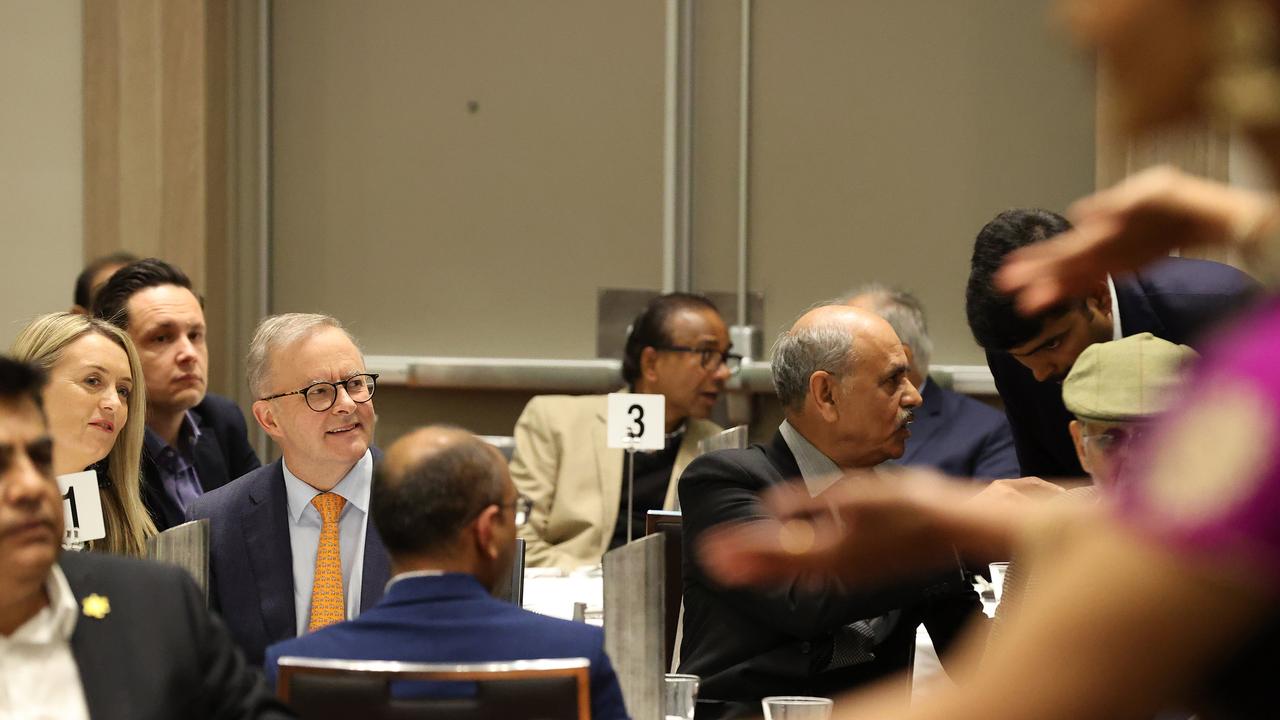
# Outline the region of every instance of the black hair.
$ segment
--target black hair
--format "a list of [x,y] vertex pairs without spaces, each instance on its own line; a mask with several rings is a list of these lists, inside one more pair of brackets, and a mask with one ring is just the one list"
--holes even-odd
[[479,438],[459,431],[458,437],[442,448],[430,452],[411,465],[396,472],[387,472],[385,462],[375,471],[370,500],[372,519],[385,546],[390,554],[419,554],[436,555],[450,550],[457,539],[459,531],[486,507],[503,501],[505,461],[497,451]]
[[137,292],[153,287],[172,285],[192,290],[192,285],[187,275],[178,267],[157,258],[146,258],[132,263],[118,270],[99,291],[93,299],[93,315],[126,330],[128,326],[127,302]]
[[46,378],[44,371],[34,365],[16,360],[8,356],[0,355],[0,401],[11,402],[29,399],[39,408],[43,407],[41,394]]
[[1019,314],[1012,297],[995,288],[992,278],[1002,265],[1007,255],[1017,249],[1042,241],[1071,229],[1070,221],[1058,214],[1044,209],[1013,209],[1002,212],[982,228],[975,241],[966,293],[966,314],[971,331],[977,343],[985,349],[1003,351],[1031,340],[1042,331],[1045,320],[1060,315],[1074,305],[1071,301],[1030,317]]
[[641,356],[645,348],[672,344],[670,317],[681,310],[709,310],[719,315],[718,308],[708,297],[698,294],[677,292],[659,296],[651,301],[632,323],[626,342],[622,362],[622,376],[627,385],[633,388],[641,374]]
[[126,265],[137,261],[139,259],[134,255],[123,250],[99,257],[88,264],[77,277],[74,288],[74,304],[86,309],[91,308],[93,290],[92,285],[92,280],[103,268],[113,265]]

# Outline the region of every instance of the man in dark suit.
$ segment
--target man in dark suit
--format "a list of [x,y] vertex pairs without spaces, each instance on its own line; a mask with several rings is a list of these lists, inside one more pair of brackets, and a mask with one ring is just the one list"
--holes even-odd
[[908,667],[917,626],[923,621],[938,648],[945,652],[965,622],[980,613],[980,602],[959,565],[946,574],[884,591],[867,592],[831,584],[812,586],[798,581],[773,591],[728,589],[709,579],[695,550],[703,533],[718,525],[767,517],[759,496],[768,488],[797,479],[814,496],[841,482],[858,482],[858,477],[842,477],[843,472],[869,468],[902,455],[910,431],[906,428],[921,398],[907,378],[909,367],[901,341],[885,321],[871,312],[841,305],[827,305],[809,312],[779,339],[772,352],[774,383],[787,418],[769,444],[711,453],[696,459],[682,475],[679,488],[684,528],[684,626],[680,670],[702,676],[700,717],[736,717],[757,714],[759,698],[770,695],[831,695]]
[[966,294],[966,314],[975,339],[982,346],[1011,426],[1022,474],[1046,477],[1078,477],[1084,475],[1067,428],[1072,417],[1062,403],[1061,385],[1080,353],[1090,345],[1148,332],[1161,339],[1197,348],[1204,333],[1248,305],[1256,296],[1260,286],[1242,271],[1214,262],[1170,257],[1128,277],[1108,278],[1085,296],[1028,319],[1015,310],[1012,299],[994,287],[993,277],[1011,251],[1054,236],[1071,228],[1066,218],[1046,210],[1016,209],[1001,213],[980,231],[975,242]]
[[908,378],[921,394],[923,404],[916,409],[910,437],[899,464],[928,466],[954,476],[984,479],[1016,478],[1021,475],[1008,422],[1001,412],[977,400],[942,387],[929,373],[932,346],[922,303],[908,291],[870,283],[847,294],[843,300],[844,304],[869,310],[878,314],[890,324],[902,342],[910,365]]
[[494,585],[510,572],[517,527],[528,519],[530,501],[517,493],[502,455],[470,433],[454,428],[428,426],[406,436],[392,445],[375,478],[372,498],[373,518],[391,554],[394,573],[384,599],[357,619],[274,645],[267,651],[267,678],[274,678],[280,656],[448,663],[495,662],[530,659],[584,657],[590,660],[591,717],[600,720],[623,720],[627,717],[619,684],[603,647],[603,632],[593,626],[538,615],[492,597]]
[[250,386],[258,398],[253,407],[255,420],[281,447],[283,458],[198,498],[191,507],[191,519],[207,518],[211,521],[210,596],[251,663],[260,666],[267,645],[358,615],[379,600],[390,574],[388,557],[377,530],[369,524],[369,494],[378,454],[370,447],[376,418],[372,401],[377,376],[366,373],[362,352],[336,319],[324,315],[286,314],[264,318],[254,334],[246,364]]
[[208,358],[205,320],[201,303],[183,270],[161,260],[149,258],[121,267],[93,297],[94,314],[127,331],[137,348],[146,381],[147,403],[146,430],[142,463],[144,501],[159,531],[183,522],[192,503],[198,497],[261,465],[248,441],[245,420],[238,407],[228,399],[206,393]]
[[39,403],[42,378],[33,367],[0,357],[0,578],[0,639],[5,671],[0,679],[0,717],[55,717],[64,720],[98,719],[241,718],[291,717],[271,696],[257,674],[249,669],[219,619],[205,609],[202,596],[189,576],[177,568],[97,553],[59,553],[63,527],[62,500],[51,468],[52,445]]

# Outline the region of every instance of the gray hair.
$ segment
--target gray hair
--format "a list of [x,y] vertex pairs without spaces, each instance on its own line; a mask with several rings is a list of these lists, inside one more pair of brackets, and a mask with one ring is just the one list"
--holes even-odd
[[838,304],[847,304],[860,297],[866,297],[870,303],[870,308],[891,325],[901,342],[911,348],[913,368],[922,375],[928,375],[933,346],[927,330],[927,323],[923,305],[915,295],[903,289],[891,287],[878,283],[868,283],[848,292],[838,300]]
[[358,343],[335,317],[321,314],[297,313],[286,313],[266,317],[258,325],[251,341],[246,362],[246,374],[249,387],[256,399],[266,394],[271,370],[270,363],[272,351],[289,345],[323,328],[335,328],[342,331],[358,348]]
[[779,336],[772,349],[772,376],[776,394],[785,409],[795,411],[802,409],[808,392],[810,378],[815,372],[824,371],[838,377],[851,372],[856,361],[852,333],[836,325],[821,325],[814,327],[788,330]]

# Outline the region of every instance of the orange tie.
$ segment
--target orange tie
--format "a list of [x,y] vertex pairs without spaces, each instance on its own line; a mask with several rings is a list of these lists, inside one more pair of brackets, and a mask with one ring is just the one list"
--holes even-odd
[[345,608],[339,538],[339,516],[346,501],[342,496],[328,492],[315,495],[311,503],[319,512],[322,518],[322,527],[316,557],[308,632],[345,620]]

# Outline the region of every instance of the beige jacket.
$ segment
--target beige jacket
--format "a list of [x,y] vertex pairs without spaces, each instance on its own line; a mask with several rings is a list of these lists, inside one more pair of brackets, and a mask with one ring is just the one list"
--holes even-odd
[[[624,450],[607,448],[606,435],[607,396],[562,396],[550,395],[531,398],[515,426],[515,448],[510,467],[516,488],[534,502],[529,521],[519,532],[526,541],[526,564],[530,567],[558,567],[568,569],[599,563],[615,530],[621,500]],[[668,510],[677,508],[677,480],[685,467],[697,454],[698,442],[722,430],[710,421],[690,419],[675,460],[664,505]]]

